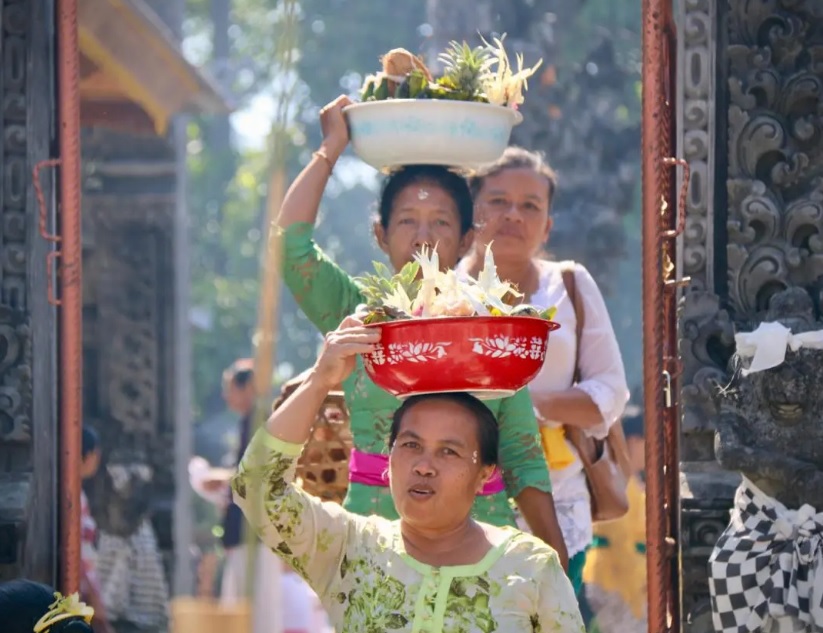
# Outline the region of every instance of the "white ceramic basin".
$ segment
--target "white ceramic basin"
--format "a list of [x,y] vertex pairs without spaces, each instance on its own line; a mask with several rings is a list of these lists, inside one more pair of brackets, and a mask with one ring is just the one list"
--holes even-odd
[[522,115],[511,108],[482,103],[439,100],[393,99],[353,104],[343,110],[349,122],[353,150],[363,161],[379,170],[409,164],[433,164],[471,168],[499,159],[509,142],[512,128],[522,121]]

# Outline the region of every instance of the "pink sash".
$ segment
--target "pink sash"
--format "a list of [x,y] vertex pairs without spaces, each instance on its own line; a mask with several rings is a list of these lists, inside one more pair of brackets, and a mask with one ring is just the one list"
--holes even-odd
[[[388,455],[365,453],[353,448],[351,452],[349,463],[349,481],[365,485],[383,487],[388,487],[388,475],[389,459]],[[495,468],[493,475],[485,484],[479,495],[486,496],[497,494],[505,490],[505,486],[499,469]]]

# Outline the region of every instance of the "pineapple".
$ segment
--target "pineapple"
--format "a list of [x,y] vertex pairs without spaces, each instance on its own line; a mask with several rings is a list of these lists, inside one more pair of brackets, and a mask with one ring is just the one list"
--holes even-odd
[[466,42],[460,43],[452,41],[446,51],[438,56],[438,60],[444,65],[444,75],[437,81],[438,85],[453,93],[449,98],[461,100],[473,100],[482,94],[483,83],[489,72],[493,59],[487,47],[481,47],[471,48]]
[[365,78],[361,91],[360,99],[364,102],[374,99],[375,87],[379,84],[377,75],[371,74]]

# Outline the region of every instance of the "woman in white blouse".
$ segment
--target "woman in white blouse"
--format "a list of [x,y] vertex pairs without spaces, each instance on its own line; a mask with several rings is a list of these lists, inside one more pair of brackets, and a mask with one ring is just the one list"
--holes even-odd
[[556,187],[556,176],[541,155],[511,146],[498,161],[479,170],[471,181],[475,204],[475,245],[459,266],[464,271],[475,276],[482,267],[485,248],[490,242],[500,278],[515,283],[524,295],[523,301],[542,307],[557,306],[556,320],[563,326],[551,336],[545,365],[529,387],[539,422],[550,467],[555,505],[569,555],[569,575],[576,591],[580,592],[586,551],[592,540],[592,521],[589,494],[581,461],[575,449],[565,437],[563,425],[573,426],[598,439],[605,438],[610,428],[620,417],[629,397],[621,354],[601,292],[588,271],[579,264],[572,264],[576,288],[584,314],[584,324],[579,345],[579,382],[574,383],[577,350],[575,309],[563,282],[563,272],[570,264],[547,261],[540,256],[552,229],[551,204]]

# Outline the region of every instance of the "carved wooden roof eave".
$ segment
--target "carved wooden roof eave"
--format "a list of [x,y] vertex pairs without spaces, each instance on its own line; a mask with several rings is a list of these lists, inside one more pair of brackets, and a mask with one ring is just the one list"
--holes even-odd
[[81,114],[85,125],[110,127],[164,135],[170,119],[181,112],[226,113],[232,109],[215,83],[185,59],[176,40],[169,30],[142,0],[78,0],[78,33],[81,57]]

